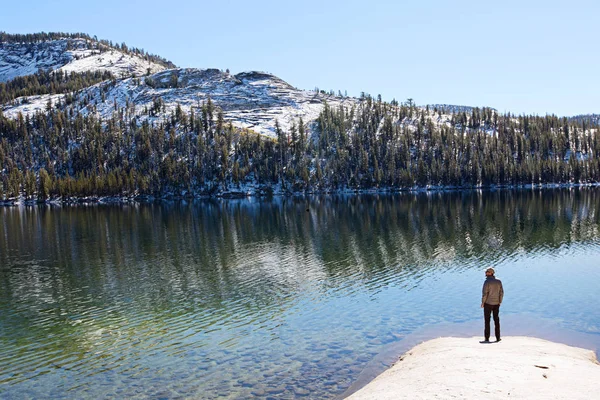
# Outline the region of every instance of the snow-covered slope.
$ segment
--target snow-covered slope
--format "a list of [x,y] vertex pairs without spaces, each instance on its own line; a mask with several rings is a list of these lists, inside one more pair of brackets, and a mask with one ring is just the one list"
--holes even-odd
[[[215,69],[166,69],[163,65],[151,62],[135,54],[129,54],[87,38],[65,39],[31,43],[0,43],[0,82],[37,72],[40,68],[67,71],[110,71],[118,80],[103,82],[79,91],[76,101],[71,106],[74,112],[85,114],[92,113],[104,119],[112,116],[115,110],[127,108],[128,115],[155,122],[165,119],[180,106],[184,112],[198,112],[209,97],[216,106],[223,111],[224,119],[239,128],[247,128],[263,135],[274,137],[276,133],[275,124],[277,120],[283,130],[289,132],[290,127],[302,118],[307,127],[318,117],[326,102],[332,107],[345,106],[348,110],[361,102],[355,98],[336,96],[320,92],[299,90],[273,75],[261,72],[245,72],[234,75]],[[64,94],[53,94],[20,98],[2,106],[3,115],[16,118],[20,112],[25,115],[46,111],[50,104],[54,106],[63,102]],[[446,105],[438,105],[445,113],[434,115],[430,104],[431,117],[437,125],[450,125],[452,111],[471,111],[470,107]],[[412,117],[393,123],[405,125],[409,129],[415,129],[417,116],[411,113]],[[160,99],[160,109],[155,108]]]
[[[118,108],[135,105],[135,114],[142,119],[156,120],[167,117],[179,106],[188,113],[192,107],[196,113],[209,97],[216,106],[223,110],[225,122],[231,121],[234,126],[251,129],[258,133],[269,136],[275,136],[275,121],[278,121],[282,129],[286,130],[301,117],[306,124],[317,118],[324,106],[325,100],[332,108],[343,104],[348,107],[358,103],[358,99],[338,97],[312,91],[299,90],[274,75],[261,72],[246,72],[234,75],[215,69],[171,69],[156,73],[146,78],[137,79],[131,78],[119,80],[114,84],[110,82],[104,82],[79,92],[78,99],[91,98],[87,105],[77,102],[75,106],[77,111],[84,114],[95,113],[104,118],[110,117],[115,110],[115,101]],[[29,114],[44,110],[50,98],[53,105],[61,101],[63,95],[45,95],[18,99],[19,105],[5,108],[4,115],[15,117],[20,113]],[[165,105],[156,116],[148,113],[156,99],[161,99]],[[177,87],[172,86],[176,77]]]
[[153,73],[164,70],[164,66],[148,61],[138,55],[126,54],[118,50],[99,45],[95,42],[85,39],[61,39],[32,43],[0,43],[0,82],[5,82],[19,76],[34,74],[40,69],[53,70],[61,69],[68,72],[74,71],[79,72],[90,70],[109,71],[118,77],[130,76],[134,74],[140,76],[148,72]]

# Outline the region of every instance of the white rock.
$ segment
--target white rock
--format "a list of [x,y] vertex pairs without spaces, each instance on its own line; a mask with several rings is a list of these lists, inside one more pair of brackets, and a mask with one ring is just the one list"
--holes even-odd
[[593,351],[569,346],[531,337],[505,337],[500,343],[480,344],[478,338],[439,338],[422,343],[403,355],[397,363],[374,380],[348,398],[353,400],[418,399],[584,399],[598,398],[600,392],[600,367]]

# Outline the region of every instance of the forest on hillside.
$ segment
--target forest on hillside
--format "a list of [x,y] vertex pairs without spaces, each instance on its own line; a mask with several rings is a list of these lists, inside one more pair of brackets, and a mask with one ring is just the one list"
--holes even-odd
[[[159,97],[143,113],[165,116],[155,123],[132,113],[129,107],[116,107],[111,119],[102,120],[92,114],[81,115],[69,104],[69,94],[61,104],[48,103],[44,112],[12,119],[0,114],[0,200],[20,197],[39,200],[92,196],[198,196],[240,190],[247,184],[257,185],[264,194],[276,189],[289,193],[374,188],[396,190],[418,187],[482,187],[550,183],[598,183],[600,175],[600,134],[598,125],[585,119],[571,119],[552,116],[501,115],[488,108],[450,114],[450,123],[440,123],[444,110],[416,107],[412,101],[388,103],[364,94],[353,108],[325,106],[317,120],[308,124],[299,119],[287,131],[276,125],[276,138],[270,138],[227,124],[221,111],[210,99],[187,112],[180,108],[163,115],[164,105]],[[24,78],[0,86],[0,95],[13,100],[18,93],[61,93],[103,78],[90,73],[62,75],[58,77],[45,76]]]
[[0,82],[0,104],[7,104],[13,102],[19,98],[37,95],[54,94],[68,94],[66,102],[69,103],[73,93],[90,86],[103,81],[116,79],[112,73],[108,71],[87,71],[82,73],[72,72],[64,72],[60,70],[53,72],[41,70],[34,74],[15,78],[7,82]]

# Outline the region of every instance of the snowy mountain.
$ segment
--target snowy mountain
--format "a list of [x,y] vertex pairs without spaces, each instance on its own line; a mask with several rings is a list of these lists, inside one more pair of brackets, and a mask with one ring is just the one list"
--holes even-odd
[[47,70],[62,70],[66,72],[101,71],[108,71],[118,77],[122,77],[135,75],[139,76],[164,70],[166,67],[135,54],[128,54],[95,41],[83,38],[65,38],[56,40],[43,41],[31,43],[12,43],[0,42],[0,82],[6,82],[16,77],[34,74],[40,69]]
[[[152,122],[167,118],[180,107],[183,112],[198,110],[209,98],[223,113],[224,120],[239,128],[247,128],[260,134],[272,137],[276,135],[275,121],[286,131],[302,118],[308,129],[327,103],[334,108],[344,105],[348,110],[360,103],[359,99],[332,95],[324,92],[299,90],[276,76],[262,72],[245,72],[234,75],[215,69],[166,69],[173,64],[152,61],[161,57],[144,57],[135,52],[122,51],[121,47],[85,37],[62,37],[51,40],[40,40],[0,42],[0,82],[5,82],[16,77],[34,74],[40,69],[67,72],[108,71],[117,79],[102,82],[79,91],[69,106],[72,111],[86,115],[92,113],[104,119],[111,117],[114,111],[124,109],[142,121],[146,119]],[[3,115],[15,118],[21,113],[30,116],[38,112],[45,112],[49,105],[64,104],[73,93],[60,93],[19,97],[2,106]],[[449,123],[451,113],[466,111],[470,114],[472,107],[448,105],[429,105],[430,109],[444,110],[444,115],[438,118],[437,123]],[[160,99],[160,110],[156,109],[156,103]],[[411,125],[412,121],[395,121]]]
[[[142,78],[129,78],[118,80],[114,83],[110,81],[103,82],[81,91],[77,96],[74,106],[77,112],[84,114],[94,113],[104,118],[110,117],[116,108],[136,109],[132,113],[142,119],[157,120],[168,116],[180,106],[183,111],[188,112],[192,109],[198,109],[210,98],[213,103],[223,111],[224,120],[240,128],[247,128],[267,136],[275,136],[275,120],[284,131],[301,118],[307,123],[317,118],[326,101],[332,108],[342,104],[349,107],[357,103],[357,99],[332,96],[321,92],[299,90],[274,75],[262,72],[245,72],[234,75],[215,69],[171,69],[161,71]],[[5,106],[3,112],[6,116],[17,117],[19,113],[30,115],[45,110],[49,100],[53,104],[61,103],[65,95],[61,94],[34,96],[17,99],[18,106]],[[156,113],[148,112],[159,98],[161,103],[161,109]]]

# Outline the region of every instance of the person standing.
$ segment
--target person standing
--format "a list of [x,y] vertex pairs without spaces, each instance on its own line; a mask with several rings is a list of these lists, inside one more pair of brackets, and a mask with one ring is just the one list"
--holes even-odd
[[489,268],[485,271],[486,279],[482,291],[482,299],[481,306],[484,310],[484,320],[485,324],[484,331],[484,339],[483,343],[489,343],[490,333],[490,316],[493,315],[495,330],[496,342],[501,341],[500,330],[499,309],[502,302],[504,293],[503,289],[502,282],[494,276],[495,272],[493,268]]

